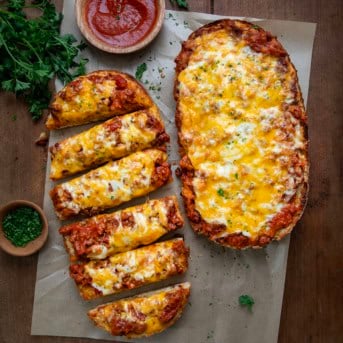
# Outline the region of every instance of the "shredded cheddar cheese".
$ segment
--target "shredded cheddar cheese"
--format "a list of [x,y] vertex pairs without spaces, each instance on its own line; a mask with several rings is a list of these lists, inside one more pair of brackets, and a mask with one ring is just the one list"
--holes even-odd
[[85,299],[88,300],[101,296],[120,292],[127,289],[131,289],[166,279],[174,275],[181,274],[187,270],[188,266],[188,257],[189,251],[182,238],[177,238],[167,241],[161,242],[118,254],[101,261],[92,260],[82,264],[75,264],[70,266],[71,275],[75,280],[79,288],[81,296]]
[[294,101],[294,95],[291,89],[294,75],[289,71],[279,72],[278,57],[253,51],[244,41],[232,38],[226,30],[220,30],[195,37],[195,48],[185,69],[178,74],[179,90],[179,99],[178,108],[181,114],[181,142],[195,170],[195,174],[192,184],[195,195],[195,208],[207,223],[224,225],[226,230],[219,233],[216,239],[237,232],[254,239],[261,230],[268,230],[270,219],[281,210],[286,203],[285,198],[295,193],[290,176],[289,163],[290,154],[295,148],[304,149],[303,130],[299,123],[295,128],[295,132],[288,132],[291,139],[285,140],[283,105]]
[[80,222],[72,223],[61,228],[60,232],[64,237],[65,244],[72,260],[84,257],[92,259],[103,259],[109,256],[134,249],[141,245],[147,245],[155,241],[168,232],[178,228],[182,226],[183,222],[175,196],[172,196],[164,198],[151,200],[144,204],[132,207],[109,214],[98,215]]
[[162,128],[163,126],[157,107],[153,106],[149,109],[140,111],[111,119],[105,122],[79,134],[68,138],[58,143],[50,149],[51,153],[51,167],[50,178],[56,180],[102,164],[112,159],[117,159],[130,154],[130,153],[152,147],[155,139],[160,132],[157,128],[149,124],[149,119],[153,118]]
[[145,283],[155,282],[160,280],[160,275],[175,268],[173,260],[174,253],[173,250],[173,241],[168,241],[166,242],[158,243],[154,246],[146,247],[130,251],[110,257],[108,266],[99,269],[96,264],[92,261],[86,265],[85,270],[92,278],[92,286],[102,292],[103,295],[111,294],[114,290],[122,288],[123,277],[128,274],[134,279],[139,282],[144,280]]
[[[103,166],[79,177],[56,186],[50,193],[53,200],[57,215],[62,219],[81,213],[95,213],[105,209],[113,207],[137,197],[144,195],[157,188],[168,181],[170,174],[166,153],[157,149],[150,149],[136,152],[119,160],[110,162]],[[162,175],[156,176],[161,179],[158,183],[154,182],[153,176],[156,171],[156,165],[161,165],[165,165],[166,172]]]
[[131,76],[114,70],[107,71],[101,70],[77,78],[65,86],[61,91],[57,93],[49,108],[49,115],[46,124],[48,129],[56,129],[69,126],[73,126],[106,119],[110,118],[114,116],[148,108],[154,104],[140,84],[134,80]]
[[123,299],[110,303],[99,306],[89,311],[88,315],[94,322],[97,326],[107,331],[116,336],[120,336],[124,335],[130,338],[148,336],[161,332],[173,324],[180,316],[187,302],[190,292],[190,283],[187,282],[175,285],[155,291],[139,295],[135,297]]

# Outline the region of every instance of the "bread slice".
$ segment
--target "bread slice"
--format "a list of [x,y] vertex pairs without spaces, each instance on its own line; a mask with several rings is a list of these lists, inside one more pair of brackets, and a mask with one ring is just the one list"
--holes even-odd
[[114,70],[99,70],[77,78],[72,81],[56,94],[49,107],[49,112],[46,127],[50,130],[66,127],[80,125],[96,121],[108,119],[114,116],[133,112],[151,107],[154,103],[144,88],[130,75]]
[[308,154],[307,119],[296,71],[286,51],[274,36],[256,25],[243,21],[226,19],[210,23],[193,32],[183,44],[180,54],[176,57],[176,73],[174,95],[177,103],[176,116],[181,154],[179,174],[182,180],[182,192],[187,214],[195,231],[205,235],[211,240],[219,244],[239,249],[264,246],[273,240],[279,240],[291,231],[301,216],[305,206],[307,196],[309,167]]
[[182,313],[184,309],[190,294],[190,288],[191,286],[189,282],[185,282],[152,292],[146,293],[99,306],[89,311],[88,315],[95,325],[115,336],[125,336],[129,338],[137,338],[154,335],[163,331],[175,323]]

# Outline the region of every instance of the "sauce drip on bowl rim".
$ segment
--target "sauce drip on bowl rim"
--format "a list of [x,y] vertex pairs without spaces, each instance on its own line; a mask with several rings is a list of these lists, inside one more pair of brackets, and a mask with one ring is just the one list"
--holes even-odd
[[157,16],[157,0],[87,0],[86,5],[86,14],[87,24],[97,38],[114,47],[122,48],[131,46],[143,40],[152,30],[156,22]]

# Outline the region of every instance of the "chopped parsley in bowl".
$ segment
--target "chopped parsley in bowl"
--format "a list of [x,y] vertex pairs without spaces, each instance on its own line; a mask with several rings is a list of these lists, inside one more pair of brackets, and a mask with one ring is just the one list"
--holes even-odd
[[47,239],[48,227],[46,218],[41,208],[32,202],[22,200],[18,200],[12,202],[1,208],[0,213],[0,247],[8,253],[17,256],[26,256],[32,254],[41,248]]

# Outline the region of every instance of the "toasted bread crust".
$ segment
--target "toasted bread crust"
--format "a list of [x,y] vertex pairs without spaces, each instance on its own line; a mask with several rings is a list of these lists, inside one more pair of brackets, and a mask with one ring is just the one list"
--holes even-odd
[[[191,222],[192,227],[196,232],[204,235],[218,244],[238,249],[262,247],[274,240],[280,240],[292,231],[297,222],[301,217],[306,204],[308,191],[308,171],[309,167],[308,154],[308,136],[307,117],[295,67],[291,62],[288,54],[276,38],[261,28],[246,21],[232,20],[227,19],[213,22],[202,27],[191,34],[187,41],[183,42],[181,51],[175,60],[176,64],[175,72],[174,97],[177,103],[175,117],[175,121],[178,128],[181,160],[178,173],[182,181],[182,193],[187,215]],[[263,232],[254,238],[238,233],[230,234],[218,239],[214,236],[226,228],[221,225],[206,222],[196,208],[196,195],[193,186],[195,170],[187,154],[181,131],[182,121],[182,115],[179,104],[180,95],[179,86],[179,75],[188,65],[193,52],[197,47],[196,38],[220,30],[225,30],[237,38],[244,40],[249,47],[254,51],[278,57],[281,65],[286,66],[292,74],[293,85],[292,90],[295,100],[292,104],[283,108],[284,112],[297,119],[303,130],[306,147],[304,152],[306,163],[299,166],[295,160],[294,167],[299,169],[303,176],[303,181],[296,193],[286,206],[272,219],[273,225],[272,229],[267,232]]]

